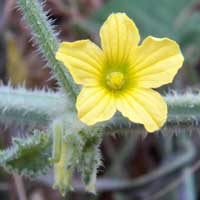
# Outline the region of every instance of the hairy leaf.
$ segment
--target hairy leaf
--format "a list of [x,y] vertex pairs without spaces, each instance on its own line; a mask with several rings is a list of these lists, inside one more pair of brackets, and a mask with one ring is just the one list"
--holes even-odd
[[51,165],[49,161],[50,153],[51,155],[51,149],[50,151],[51,143],[50,136],[46,134],[43,132],[35,131],[33,135],[27,138],[13,138],[12,144],[13,145],[5,150],[0,151],[0,164],[7,172],[11,173],[15,173],[29,177],[34,178],[43,174],[47,173]]

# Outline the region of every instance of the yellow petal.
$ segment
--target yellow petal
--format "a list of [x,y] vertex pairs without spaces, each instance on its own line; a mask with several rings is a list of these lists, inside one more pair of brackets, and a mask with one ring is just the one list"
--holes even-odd
[[126,117],[133,122],[143,124],[145,128],[148,132],[153,132],[157,130],[162,127],[166,120],[167,114],[167,106],[160,94],[153,90],[151,89],[137,88],[128,91],[123,94],[119,98],[117,102],[117,109]]
[[136,49],[132,58],[131,72],[131,76],[134,82],[137,82],[139,87],[152,88],[156,88],[168,83],[172,82],[173,79],[180,67],[182,66],[184,58],[177,43],[174,41],[167,38],[161,38],[163,39],[156,38],[149,36],[143,42],[141,46]]
[[89,40],[79,40],[81,41],[71,42],[62,42],[56,54],[56,59],[63,62],[66,66],[76,82],[79,84],[90,85],[96,85],[99,77],[100,72],[103,62],[103,54],[100,48],[93,43]]
[[111,14],[102,26],[100,31],[101,43],[102,48],[106,55],[107,59],[108,62],[112,64],[118,64],[118,65],[126,63],[126,65],[130,55],[130,51],[136,47],[140,39],[140,36],[137,28],[134,22],[124,13],[118,13],[114,14]]
[[98,87],[84,87],[81,91],[77,99],[76,107],[78,111],[78,113],[79,119],[88,125],[92,125],[98,122],[105,121],[111,118],[115,112],[116,108],[114,100],[113,95],[109,93],[104,88]]

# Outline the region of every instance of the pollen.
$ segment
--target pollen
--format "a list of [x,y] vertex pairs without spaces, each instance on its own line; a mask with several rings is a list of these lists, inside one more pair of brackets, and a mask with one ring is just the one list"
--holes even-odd
[[120,90],[123,86],[125,82],[125,78],[123,73],[119,72],[113,72],[109,73],[106,77],[106,83],[109,88],[113,90]]

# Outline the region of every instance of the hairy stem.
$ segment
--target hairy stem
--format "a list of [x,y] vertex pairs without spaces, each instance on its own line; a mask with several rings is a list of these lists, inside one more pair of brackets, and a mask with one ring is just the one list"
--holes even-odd
[[70,110],[71,104],[67,97],[61,93],[54,93],[49,91],[47,92],[40,90],[29,91],[22,87],[17,89],[14,89],[8,86],[0,87],[0,122],[7,126],[14,123],[19,126],[28,125],[32,127],[37,126],[47,126],[49,122],[50,122],[58,116],[62,115],[62,114],[67,112],[67,110]]
[[[67,112],[71,120],[74,113],[70,111],[72,106],[69,99],[65,95],[61,93],[57,93],[34,90],[36,91],[29,91],[24,88],[13,89],[8,86],[4,87],[0,87],[0,121],[7,124],[11,124],[13,121],[20,125],[20,124],[31,125],[37,125],[39,124],[45,126],[51,121],[61,116]],[[185,127],[189,125],[198,125],[200,121],[200,93],[195,93],[189,92],[185,94],[175,94],[167,95],[164,97],[168,105],[168,115],[167,124],[171,127],[177,126],[181,127]],[[131,123],[123,117],[116,115],[113,120],[112,120],[107,123],[102,124],[103,126],[112,128],[126,128],[131,131],[131,128],[135,128],[135,124]]]
[[69,94],[74,102],[76,98],[76,94],[78,89],[74,83],[71,77],[64,66],[64,65],[57,61],[55,57],[55,52],[57,51],[59,44],[59,42],[56,36],[57,35],[54,31],[54,27],[51,25],[51,21],[48,18],[48,13],[43,11],[43,5],[41,4],[36,0],[18,0],[18,3],[19,7],[23,14],[26,22],[30,28],[34,40],[37,42],[39,51],[44,57],[47,61],[49,66],[52,70],[54,75],[58,82],[65,92],[65,93]]

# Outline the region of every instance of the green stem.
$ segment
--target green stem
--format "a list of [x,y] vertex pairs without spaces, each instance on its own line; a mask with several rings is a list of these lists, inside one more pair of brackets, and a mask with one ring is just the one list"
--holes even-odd
[[69,94],[73,101],[75,102],[76,96],[78,89],[74,83],[71,77],[64,66],[64,65],[57,61],[55,57],[55,52],[57,51],[59,44],[59,42],[57,38],[50,20],[48,19],[47,15],[48,13],[43,12],[43,5],[38,2],[38,0],[18,0],[18,4],[31,31],[32,31],[33,39],[37,42],[39,51],[44,57],[47,61],[49,66],[52,70],[54,75],[58,82],[65,92],[65,93]]
[[[39,126],[37,125],[47,126],[49,122],[66,113],[67,113],[69,119],[73,119],[75,114],[74,112],[70,111],[72,106],[70,101],[65,95],[61,93],[57,93],[34,90],[36,91],[29,91],[24,88],[13,89],[7,86],[8,87],[0,87],[0,122],[10,125],[14,122],[18,125],[24,125]],[[168,110],[167,129],[174,128],[184,128],[190,127],[194,128],[199,126],[200,118],[200,93],[195,93],[189,92],[186,94],[181,94],[167,95],[164,97],[168,105]],[[113,119],[106,123],[101,125],[105,127],[110,131],[115,132],[115,130],[119,132],[123,131],[127,132],[132,130],[137,131],[137,127],[141,128],[133,123],[131,123],[123,117],[116,115]]]
[[28,126],[34,127],[43,126],[41,127],[47,126],[53,120],[59,116],[69,111],[71,107],[71,103],[65,95],[61,93],[54,93],[49,91],[37,90],[29,91],[22,87],[20,88],[14,89],[8,86],[3,86],[5,87],[0,87],[0,122],[7,126],[15,124],[18,126],[30,125]]

